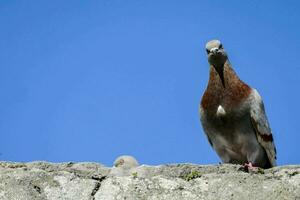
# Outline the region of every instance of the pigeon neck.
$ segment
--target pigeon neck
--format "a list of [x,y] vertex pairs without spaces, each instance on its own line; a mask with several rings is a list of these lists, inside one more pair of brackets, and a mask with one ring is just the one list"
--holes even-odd
[[231,66],[230,62],[228,60],[223,64],[225,65],[216,67],[212,65],[210,67],[209,85],[212,84],[216,86],[216,85],[220,87],[224,88],[228,87],[231,83],[238,81],[240,81],[239,77],[237,76],[235,72]]
[[224,80],[224,87],[218,72],[217,71],[214,66],[210,66],[210,75],[206,91],[205,92],[201,101],[201,104],[204,109],[212,108],[210,109],[214,111],[210,114],[214,115],[216,110],[219,105],[221,105],[225,108],[231,107],[233,105],[237,105],[240,101],[248,96],[251,91],[250,87],[242,81],[238,77],[231,66],[228,60],[224,64],[223,70]]
[[224,82],[224,87],[218,72],[217,71],[214,66],[210,66],[210,75],[206,91],[205,92],[201,101],[201,106],[205,109],[211,110],[210,116],[214,116],[217,109],[220,104],[226,110],[227,110],[234,105],[236,105],[244,99],[251,93],[251,89],[248,85],[241,81],[231,66],[228,60],[224,64],[223,70]]

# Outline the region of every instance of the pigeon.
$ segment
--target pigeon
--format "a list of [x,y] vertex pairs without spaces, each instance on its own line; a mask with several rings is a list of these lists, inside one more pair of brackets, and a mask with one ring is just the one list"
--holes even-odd
[[114,161],[113,166],[109,174],[109,176],[126,176],[131,175],[131,174],[136,172],[136,169],[139,165],[138,161],[132,156],[128,155],[123,155],[121,156],[120,156]]
[[250,168],[270,168],[276,166],[276,151],[270,126],[266,115],[263,101],[256,89],[252,88],[241,80],[235,72],[230,63],[226,52],[222,44],[219,40],[212,40],[206,43],[206,49],[208,60],[210,67],[208,85],[203,95],[199,106],[200,118],[202,126],[210,144],[224,163],[243,164]]
[[128,155],[121,155],[123,156],[119,156],[114,162],[114,167],[130,168],[137,167],[139,164],[136,159],[132,156]]

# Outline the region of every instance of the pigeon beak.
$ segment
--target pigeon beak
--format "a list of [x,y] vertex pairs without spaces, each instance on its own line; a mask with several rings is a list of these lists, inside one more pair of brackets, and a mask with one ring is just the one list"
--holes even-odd
[[217,54],[219,50],[217,47],[215,47],[211,49],[210,52],[210,53],[215,54]]

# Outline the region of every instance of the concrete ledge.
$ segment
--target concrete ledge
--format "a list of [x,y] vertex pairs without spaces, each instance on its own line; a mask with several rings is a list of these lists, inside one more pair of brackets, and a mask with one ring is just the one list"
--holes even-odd
[[203,199],[207,200],[214,199],[257,199],[261,199],[265,200],[270,199],[300,199],[300,166],[282,166],[266,170],[261,170],[249,172],[245,171],[242,166],[229,164],[217,165],[174,164],[170,165],[150,166],[143,165],[135,167],[117,167],[109,168],[97,163],[58,163],[38,162],[24,163],[0,162],[0,199],[7,200],[107,200],[122,199],[131,200],[192,200]]

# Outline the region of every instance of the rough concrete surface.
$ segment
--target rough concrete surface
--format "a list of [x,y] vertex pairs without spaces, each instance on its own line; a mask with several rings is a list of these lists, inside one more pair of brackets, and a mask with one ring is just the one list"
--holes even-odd
[[130,168],[115,167],[109,168],[97,163],[62,163],[58,164],[45,162],[17,163],[7,162],[0,162],[0,199],[7,200],[126,200],[197,200],[203,199],[207,200],[216,199],[244,199],[259,200],[278,199],[283,200],[288,199],[300,199],[300,166],[282,166],[266,170],[262,170],[247,172],[241,166],[225,164],[221,165],[208,165],[178,164],[155,166],[148,166],[144,165]]

